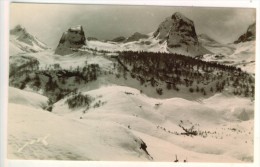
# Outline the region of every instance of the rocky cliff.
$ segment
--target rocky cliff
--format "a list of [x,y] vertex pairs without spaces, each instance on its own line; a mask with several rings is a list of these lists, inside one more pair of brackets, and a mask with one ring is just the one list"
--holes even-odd
[[55,54],[64,55],[72,53],[83,46],[84,45],[86,45],[86,39],[84,31],[82,26],[81,25],[77,25],[79,26],[70,27],[67,31],[63,33],[58,45],[55,51]]
[[238,38],[238,40],[234,41],[235,44],[248,41],[252,41],[255,40],[256,36],[256,23],[254,23],[250,25],[247,30],[246,33],[245,33]]
[[168,51],[175,53],[178,53],[191,56],[198,56],[209,52],[204,48],[200,46],[198,39],[193,21],[189,19],[180,13],[176,11],[172,16],[167,18],[160,24],[158,28],[153,34],[154,37],[160,40],[160,44],[166,42]]

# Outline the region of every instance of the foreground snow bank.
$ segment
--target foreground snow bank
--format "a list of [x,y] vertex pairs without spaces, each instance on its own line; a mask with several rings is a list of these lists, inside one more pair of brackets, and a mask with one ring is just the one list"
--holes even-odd
[[[67,97],[54,104],[52,113],[39,109],[34,108],[30,105],[21,103],[17,104],[15,100],[11,100],[9,104],[8,149],[8,157],[12,159],[59,159],[82,160],[110,160],[143,161],[151,160],[158,161],[175,161],[175,154],[181,162],[185,159],[189,162],[253,162],[253,129],[254,121],[250,114],[253,110],[253,103],[248,99],[231,96],[230,97],[220,94],[199,102],[195,101],[189,101],[181,98],[161,99],[150,98],[143,94],[141,94],[139,90],[122,86],[108,86],[85,92],[82,92],[94,98],[88,109],[82,107],[70,109],[66,103]],[[190,128],[193,126],[200,135],[194,136],[180,135],[184,132],[180,125]],[[249,116],[247,120],[240,119],[234,113],[242,107]],[[25,92],[21,90],[22,96],[26,96]]]
[[20,104],[27,106],[31,106],[35,108],[41,108],[45,105],[47,104],[48,98],[44,96],[37,93],[32,92],[18,89],[19,88],[9,87],[9,103],[13,103]]
[[9,115],[8,138],[9,143],[8,150],[8,158],[13,159],[13,158],[24,159],[57,159],[80,160],[144,160],[149,160],[150,158],[145,151],[140,148],[143,141],[126,128],[115,123],[102,121],[93,121],[83,122],[67,119],[42,110],[11,103],[9,106]]
[[[253,103],[249,99],[218,94],[208,99],[197,101],[191,101],[179,98],[161,99],[150,98],[143,94],[141,94],[139,90],[122,86],[108,86],[85,92],[83,93],[90,95],[94,100],[87,111],[84,107],[73,109],[69,109],[64,99],[55,104],[53,112],[64,117],[77,120],[80,119],[87,122],[95,120],[99,122],[114,122],[129,128],[135,134],[144,140],[147,145],[147,150],[156,161],[174,161],[175,154],[183,158],[187,157],[190,161],[197,162],[230,162],[253,161]],[[187,128],[194,126],[198,132],[205,132],[205,136],[192,137],[180,135],[175,135],[184,132],[179,126],[181,121],[187,123]],[[237,113],[243,112],[248,116],[246,120]],[[102,105],[94,107],[98,103]]]

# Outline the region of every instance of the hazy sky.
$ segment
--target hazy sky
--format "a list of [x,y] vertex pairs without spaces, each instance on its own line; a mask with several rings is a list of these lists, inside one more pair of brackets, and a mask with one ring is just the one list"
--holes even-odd
[[83,25],[86,37],[95,37],[99,39],[111,39],[118,36],[123,36],[127,37],[135,32],[148,33],[155,31],[159,25],[165,18],[170,16],[176,12],[180,12],[194,22],[197,34],[205,33],[222,43],[227,43],[232,42],[237,39],[240,35],[246,31],[247,27],[255,21],[255,9],[229,8],[209,8],[187,7],[167,7],[145,6],[126,6],[104,5],[79,5],[57,4],[36,4],[15,3],[11,4],[10,27],[11,28],[18,24],[22,25],[32,34],[36,36],[51,47],[56,47],[63,32],[67,30],[70,26],[77,25]]

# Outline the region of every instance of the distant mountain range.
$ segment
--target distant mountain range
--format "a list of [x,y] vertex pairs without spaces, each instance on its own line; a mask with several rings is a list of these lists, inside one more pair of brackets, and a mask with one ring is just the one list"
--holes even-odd
[[[136,32],[132,35],[128,37],[119,36],[111,40],[101,41],[93,37],[86,37],[82,26],[81,25],[70,27],[67,31],[63,33],[58,45],[55,50],[55,54],[63,55],[70,54],[76,51],[92,49],[111,52],[122,51],[137,51],[160,52],[175,53],[193,57],[200,57],[205,60],[210,61],[219,61],[222,63],[233,62],[232,65],[238,65],[237,61],[235,61],[235,57],[243,54],[244,56],[240,56],[239,60],[247,62],[254,62],[254,47],[248,47],[255,44],[246,42],[254,42],[255,38],[256,24],[254,23],[248,27],[247,31],[243,34],[232,44],[222,44],[206,34],[197,35],[194,22],[177,11],[176,13],[162,21],[154,32],[147,34]],[[25,28],[19,25],[10,31],[10,55],[14,55],[19,53],[38,52],[48,49],[47,45],[42,42],[36,37],[27,32]]]

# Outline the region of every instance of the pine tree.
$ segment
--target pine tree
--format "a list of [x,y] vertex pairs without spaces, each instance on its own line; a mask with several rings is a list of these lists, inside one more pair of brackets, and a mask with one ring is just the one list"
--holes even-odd
[[210,89],[211,93],[212,92],[214,91],[212,86]]
[[166,86],[169,91],[171,88],[171,83],[167,83]]
[[34,80],[34,85],[37,89],[40,88],[41,84],[41,82],[38,74],[37,73],[34,79],[35,81]]

